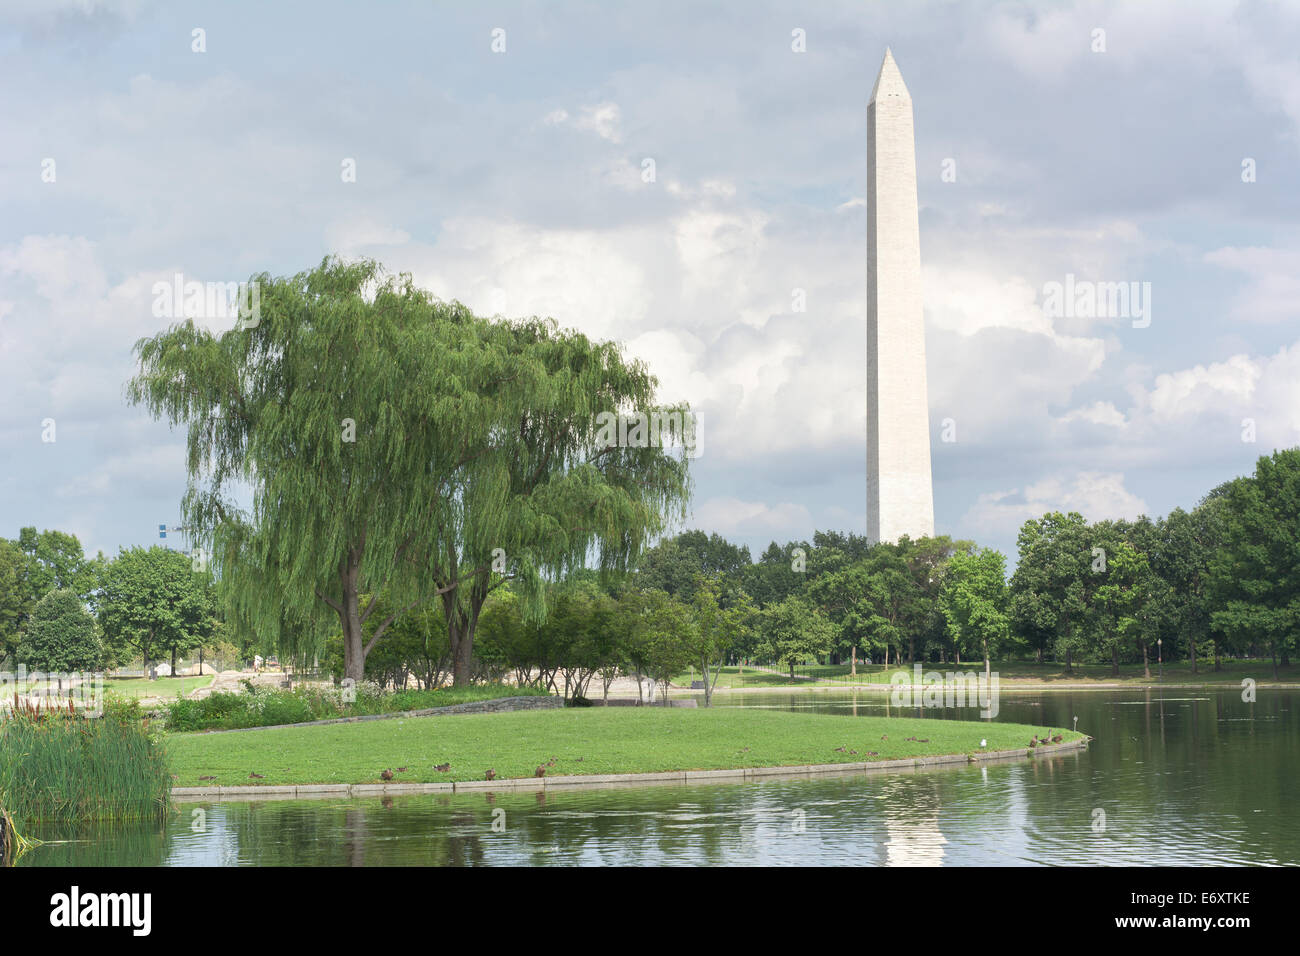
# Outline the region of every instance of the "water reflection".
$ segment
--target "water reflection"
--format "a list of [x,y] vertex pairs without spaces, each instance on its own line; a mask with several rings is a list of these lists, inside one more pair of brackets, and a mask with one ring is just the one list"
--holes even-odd
[[[1009,763],[886,774],[684,787],[629,787],[589,791],[514,792],[343,800],[184,805],[165,825],[36,833],[51,842],[26,856],[20,865],[272,865],[748,865],[781,864],[931,865],[1300,863],[1300,820],[1290,810],[1287,795],[1300,787],[1299,691],[1270,691],[1249,705],[1234,691],[1163,694],[1155,689],[1003,695],[999,719],[1067,728],[1073,716],[1095,739],[1088,751]],[[726,704],[869,715],[886,711],[886,696],[806,693],[744,697]],[[926,711],[923,716],[978,719],[972,711]]]

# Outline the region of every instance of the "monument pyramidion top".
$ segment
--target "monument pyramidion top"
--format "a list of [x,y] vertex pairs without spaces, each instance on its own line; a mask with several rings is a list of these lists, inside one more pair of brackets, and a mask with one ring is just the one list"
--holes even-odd
[[888,46],[868,103],[874,103],[879,99],[885,97],[894,97],[910,101],[910,95],[895,61],[891,51]]

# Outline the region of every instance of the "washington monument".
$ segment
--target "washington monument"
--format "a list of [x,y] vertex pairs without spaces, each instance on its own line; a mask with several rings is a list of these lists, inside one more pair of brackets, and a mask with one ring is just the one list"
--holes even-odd
[[895,542],[905,533],[913,539],[933,536],[934,526],[919,240],[919,231],[912,101],[891,52],[887,50],[868,104],[867,281],[867,538],[873,542]]

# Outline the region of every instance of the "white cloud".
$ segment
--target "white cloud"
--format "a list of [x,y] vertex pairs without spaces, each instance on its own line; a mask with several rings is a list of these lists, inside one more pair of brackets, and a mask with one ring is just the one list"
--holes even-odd
[[714,497],[695,505],[691,520],[693,525],[714,530],[725,536],[729,534],[741,536],[773,534],[791,536],[806,534],[812,526],[812,516],[803,504],[787,502],[771,505],[758,501],[743,501],[733,497]]
[[1224,247],[1205,254],[1205,262],[1245,274],[1248,278],[1247,284],[1232,308],[1231,317],[1237,321],[1273,322],[1300,319],[1300,250],[1262,247]]
[[1097,401],[1087,405],[1071,410],[1062,417],[1062,421],[1069,422],[1078,420],[1100,425],[1122,429],[1128,424],[1124,414],[1118,410],[1112,402],[1106,401]]
[[572,116],[565,108],[558,108],[548,113],[542,118],[545,125],[560,126],[570,125],[575,129],[594,133],[602,139],[615,144],[622,143],[621,120],[621,110],[617,103],[609,101],[579,107],[578,115]]
[[349,256],[380,246],[395,246],[404,244],[410,241],[411,237],[407,231],[369,218],[359,218],[354,220],[338,221],[327,226],[325,232],[326,243],[330,249],[344,256]]
[[1124,518],[1132,519],[1147,511],[1146,503],[1124,487],[1124,475],[1118,472],[1085,471],[1074,474],[1049,477],[1020,489],[982,494],[963,518],[964,523],[984,531],[1004,533],[1009,529],[1018,528],[1024,521],[1050,511],[1077,511],[1090,521]]
[[1261,365],[1245,355],[1235,355],[1223,362],[1158,375],[1148,397],[1152,417],[1158,422],[1187,418],[1228,405],[1235,408],[1248,402],[1261,375]]

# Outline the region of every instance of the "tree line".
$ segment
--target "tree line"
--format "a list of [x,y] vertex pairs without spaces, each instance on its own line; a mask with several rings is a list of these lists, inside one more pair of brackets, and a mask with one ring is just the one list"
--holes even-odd
[[[1189,511],[1177,508],[1164,518],[1089,522],[1078,513],[1052,512],[1025,522],[1018,537],[1018,563],[1008,582],[1003,554],[944,536],[873,545],[861,536],[825,530],[810,540],[769,545],[756,562],[745,547],[694,529],[646,548],[631,569],[577,568],[533,586],[507,576],[486,595],[476,619],[477,644],[467,669],[470,680],[512,679],[576,698],[603,694],[617,675],[647,677],[662,687],[689,669],[698,669],[710,696],[721,666],[747,661],[789,669],[806,662],[891,665],[1016,659],[1059,662],[1067,672],[1082,663],[1142,663],[1148,676],[1154,657],[1220,668],[1224,656],[1268,658],[1275,671],[1290,664],[1300,626],[1300,448],[1261,457],[1253,474],[1224,483]],[[235,639],[241,632],[227,625],[211,574],[194,572],[189,556],[161,548],[123,550],[114,560],[85,558],[74,535],[25,527],[15,540],[0,539],[0,648],[7,659],[45,670],[82,670],[137,656],[149,660]],[[438,686],[454,675],[455,662],[444,604],[400,611],[368,594],[360,596],[373,611],[361,634],[371,646],[362,676],[390,686]],[[341,633],[313,652],[326,672],[347,676]],[[244,632],[244,656],[269,646]],[[383,642],[373,641],[378,622],[392,619]]]
[[803,662],[898,664],[982,661],[987,673],[993,660],[1053,661],[1070,673],[1078,663],[1139,664],[1149,678],[1155,659],[1188,661],[1194,674],[1204,665],[1219,671],[1225,656],[1269,659],[1275,675],[1292,660],[1300,628],[1300,448],[1261,457],[1253,474],[1218,486],[1189,512],[1179,507],[1163,518],[1087,521],[1081,514],[1054,512],[1024,522],[1018,538],[1018,562],[1008,581],[1002,553],[943,536],[873,545],[859,535],[817,531],[812,540],[771,544],[755,562],[747,549],[696,529],[650,547],[632,572],[612,579],[580,574],[550,586],[551,616],[530,623],[506,589],[487,604],[482,617],[484,660],[507,664],[517,677],[584,694],[594,679],[608,680],[618,669],[659,679],[697,667],[707,680],[724,663],[751,661],[791,668]]
[[0,539],[0,667],[15,669],[20,663],[31,672],[60,673],[109,670],[139,658],[148,672],[151,663],[170,658],[174,674],[178,657],[206,651],[226,657],[238,656],[239,650],[226,639],[218,597],[210,574],[194,570],[192,556],[161,547],[124,549],[114,558],[87,558],[75,534],[26,527],[16,539]]

